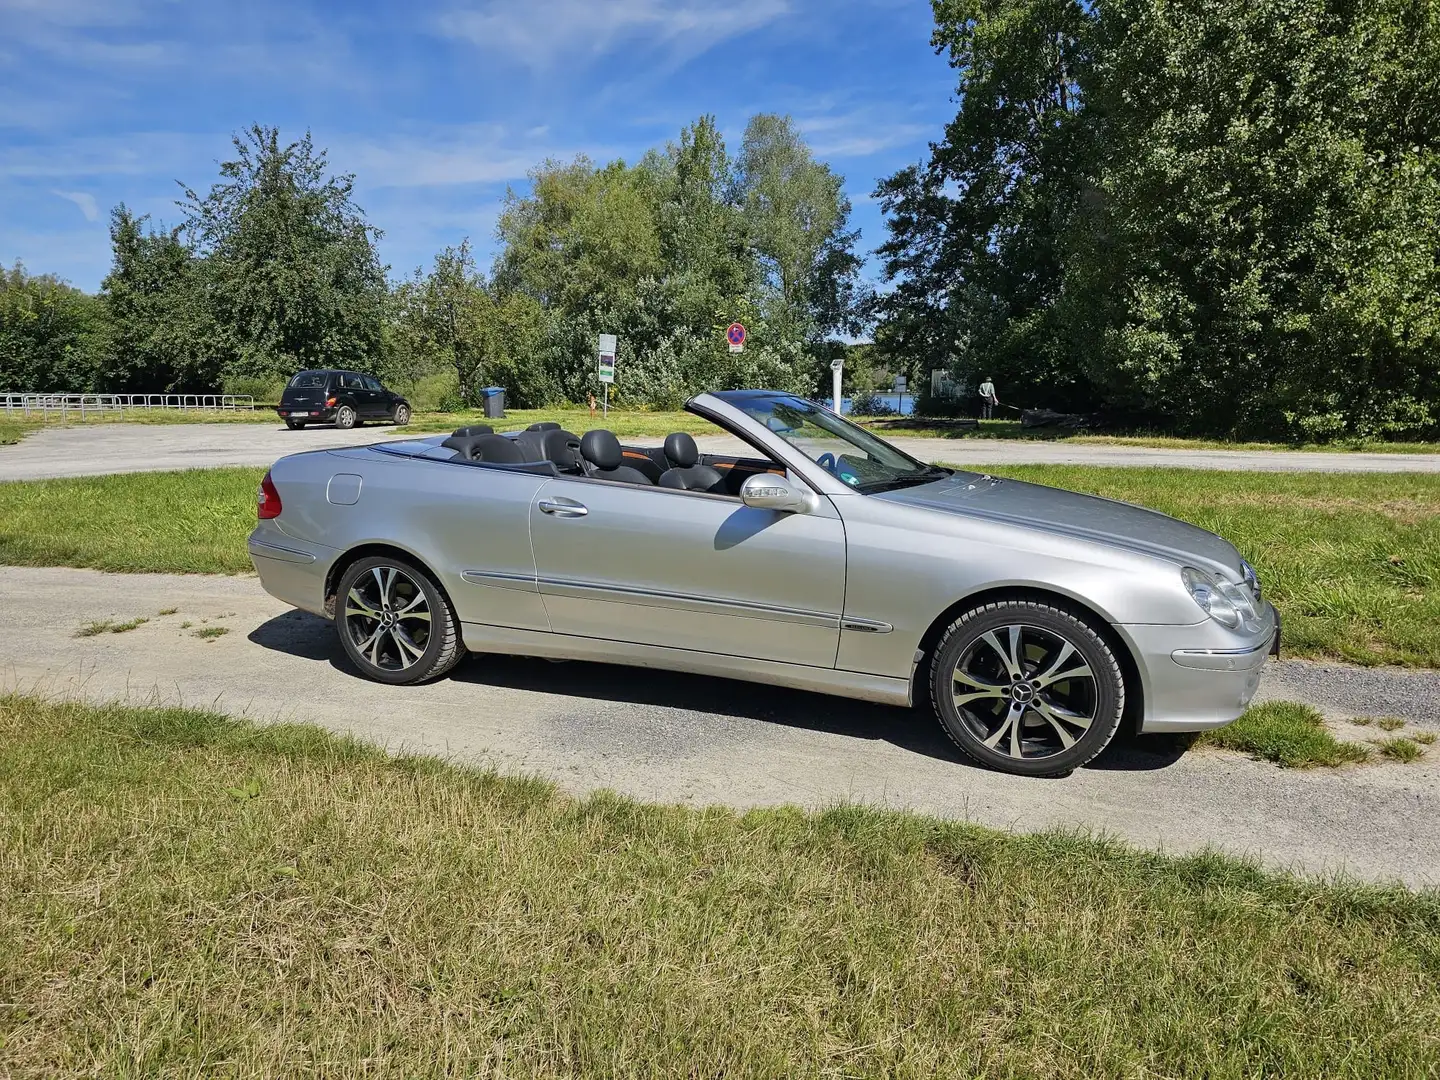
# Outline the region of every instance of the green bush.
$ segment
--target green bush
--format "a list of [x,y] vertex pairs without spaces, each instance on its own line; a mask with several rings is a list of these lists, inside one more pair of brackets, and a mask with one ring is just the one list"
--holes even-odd
[[418,411],[454,411],[462,406],[455,372],[440,372],[416,380],[407,395],[414,409]]
[[231,376],[222,382],[222,393],[252,397],[257,405],[278,403],[288,380],[281,378],[265,377]]

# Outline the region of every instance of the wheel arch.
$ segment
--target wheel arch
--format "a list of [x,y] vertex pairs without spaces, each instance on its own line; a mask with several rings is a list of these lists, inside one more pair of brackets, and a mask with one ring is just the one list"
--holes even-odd
[[441,592],[452,613],[457,611],[453,600],[440,577],[425,560],[415,553],[397,544],[379,541],[362,543],[347,549],[332,562],[326,573],[323,590],[323,604],[326,618],[334,618],[336,596],[340,579],[348,568],[361,559],[373,556],[388,556],[397,557],[414,565],[425,573]]
[[1120,730],[1132,733],[1140,732],[1145,712],[1145,688],[1138,661],[1130,644],[1098,610],[1076,597],[1046,587],[1005,585],[986,588],[969,594],[951,604],[939,614],[922,635],[912,676],[911,699],[916,706],[927,704],[930,692],[929,665],[936,648],[949,626],[964,612],[984,604],[1013,600],[1040,602],[1067,612],[1084,622],[1106,641],[1120,664],[1125,684],[1125,704]]

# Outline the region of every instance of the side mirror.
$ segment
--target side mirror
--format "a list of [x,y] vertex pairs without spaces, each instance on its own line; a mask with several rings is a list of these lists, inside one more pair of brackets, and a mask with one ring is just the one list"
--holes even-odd
[[806,513],[812,509],[814,497],[811,493],[801,488],[784,476],[772,473],[760,473],[748,477],[742,485],[740,495],[742,502],[748,507],[794,513]]

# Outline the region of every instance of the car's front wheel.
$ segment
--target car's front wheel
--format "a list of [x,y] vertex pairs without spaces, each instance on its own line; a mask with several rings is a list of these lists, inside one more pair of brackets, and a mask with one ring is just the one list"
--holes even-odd
[[358,419],[358,413],[351,405],[341,405],[336,411],[334,423],[336,428],[343,429],[350,429],[356,426]]
[[428,574],[406,560],[391,555],[360,559],[342,573],[336,596],[335,621],[343,649],[365,676],[377,681],[394,684],[411,684],[436,678],[453,668],[464,655],[457,620],[443,592]]
[[1125,705],[1124,677],[1118,661],[1108,643],[1086,622],[1065,610],[1035,601],[1011,600],[978,605],[954,620],[932,655],[931,695],[940,724],[961,751],[978,762],[1003,771],[1030,776],[1063,776],[1094,758],[1114,739]]
[[411,414],[409,406],[402,404],[398,404],[394,409],[392,415],[392,420],[395,425],[400,426],[408,425],[411,418]]

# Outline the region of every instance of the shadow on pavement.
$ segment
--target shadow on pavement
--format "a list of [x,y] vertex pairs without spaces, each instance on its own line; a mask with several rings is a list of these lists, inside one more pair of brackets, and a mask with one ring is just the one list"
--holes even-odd
[[[948,741],[928,708],[905,709],[779,687],[701,675],[582,661],[554,662],[536,657],[471,657],[448,675],[453,682],[713,714],[862,739],[881,739],[910,752],[977,768]],[[310,613],[294,610],[266,621],[247,636],[252,643],[307,660],[326,663],[352,677],[360,678],[337,642],[332,623]],[[1087,769],[1151,772],[1174,764],[1184,753],[1189,741],[1176,737],[1120,735]]]

